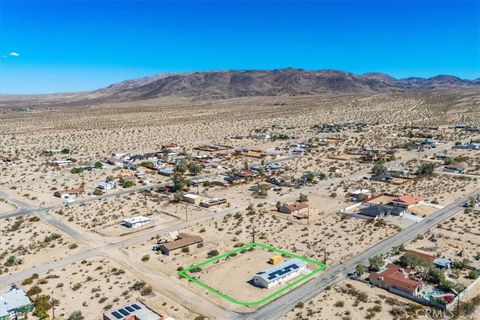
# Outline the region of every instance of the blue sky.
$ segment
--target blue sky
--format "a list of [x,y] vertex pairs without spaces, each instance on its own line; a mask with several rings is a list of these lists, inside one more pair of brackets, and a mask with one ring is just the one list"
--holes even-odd
[[127,79],[151,75],[159,72],[234,69],[272,69],[292,66],[307,69],[339,69],[356,73],[371,72],[384,72],[397,77],[418,76],[427,77],[439,74],[451,74],[471,79],[480,77],[480,1],[424,1],[313,1],[307,2],[199,1],[195,2],[181,1],[45,1],[1,0],[0,5],[0,93],[42,93],[91,90]]

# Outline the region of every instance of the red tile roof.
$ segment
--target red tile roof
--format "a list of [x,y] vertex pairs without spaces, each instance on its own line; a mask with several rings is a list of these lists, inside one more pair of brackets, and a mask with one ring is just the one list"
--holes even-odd
[[370,279],[375,280],[381,280],[383,283],[383,287],[394,287],[398,289],[412,293],[414,293],[419,286],[423,284],[422,280],[417,280],[410,277],[411,270],[407,268],[403,269],[401,266],[393,264],[388,264],[386,270],[380,273],[372,272],[370,275]]
[[403,203],[409,206],[416,204],[423,200],[423,198],[411,195],[403,195],[393,200],[393,202],[398,202]]

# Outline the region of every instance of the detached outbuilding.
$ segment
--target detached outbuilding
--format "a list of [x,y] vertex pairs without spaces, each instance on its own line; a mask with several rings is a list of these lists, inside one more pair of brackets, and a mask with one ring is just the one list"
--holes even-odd
[[309,214],[309,205],[305,203],[301,202],[302,203],[285,204],[281,207],[280,207],[279,211],[282,213],[288,214],[298,218],[304,218],[308,216]]
[[178,250],[196,244],[201,243],[203,242],[203,238],[199,237],[201,236],[186,234],[188,233],[180,233],[177,239],[173,241],[163,244],[159,244],[158,249],[165,255],[169,255],[171,251]]

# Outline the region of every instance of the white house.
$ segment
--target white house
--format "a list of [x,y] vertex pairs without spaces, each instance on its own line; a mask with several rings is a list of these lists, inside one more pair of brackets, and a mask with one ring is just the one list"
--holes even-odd
[[127,218],[122,221],[122,225],[123,225],[129,228],[135,228],[143,226],[150,223],[150,218],[143,216],[135,216],[137,217]]
[[9,291],[0,295],[0,319],[16,319],[20,314],[30,312],[34,310],[34,306],[27,295],[24,291],[14,286],[12,286]]
[[107,182],[102,182],[97,185],[97,189],[101,191],[106,192],[107,190],[114,189],[116,186],[116,182],[114,181],[105,181]]
[[72,161],[71,160],[67,160],[59,159],[61,160],[56,160],[52,161],[53,164],[57,166],[64,166],[72,163]]
[[253,279],[254,284],[258,286],[266,288],[270,288],[280,283],[285,283],[290,280],[299,276],[302,272],[307,266],[307,262],[297,258],[293,258],[286,261],[273,267],[267,269],[263,271],[256,273]]

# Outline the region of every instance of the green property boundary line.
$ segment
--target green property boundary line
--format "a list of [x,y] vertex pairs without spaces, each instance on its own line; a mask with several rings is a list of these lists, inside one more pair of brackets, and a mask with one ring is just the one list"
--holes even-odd
[[[327,268],[326,264],[292,253],[285,251],[261,243],[253,242],[243,246],[222,254],[193,265],[185,269],[178,271],[178,275],[189,280],[190,281],[234,304],[250,307],[258,305],[268,301],[294,286],[308,279],[317,273],[326,269]],[[235,254],[247,250],[253,247],[259,247],[269,251],[276,252],[289,257],[300,259],[316,266],[316,269],[287,285],[259,300],[250,302],[240,301],[229,296],[216,289],[211,287],[198,279],[188,274],[193,270]]]

